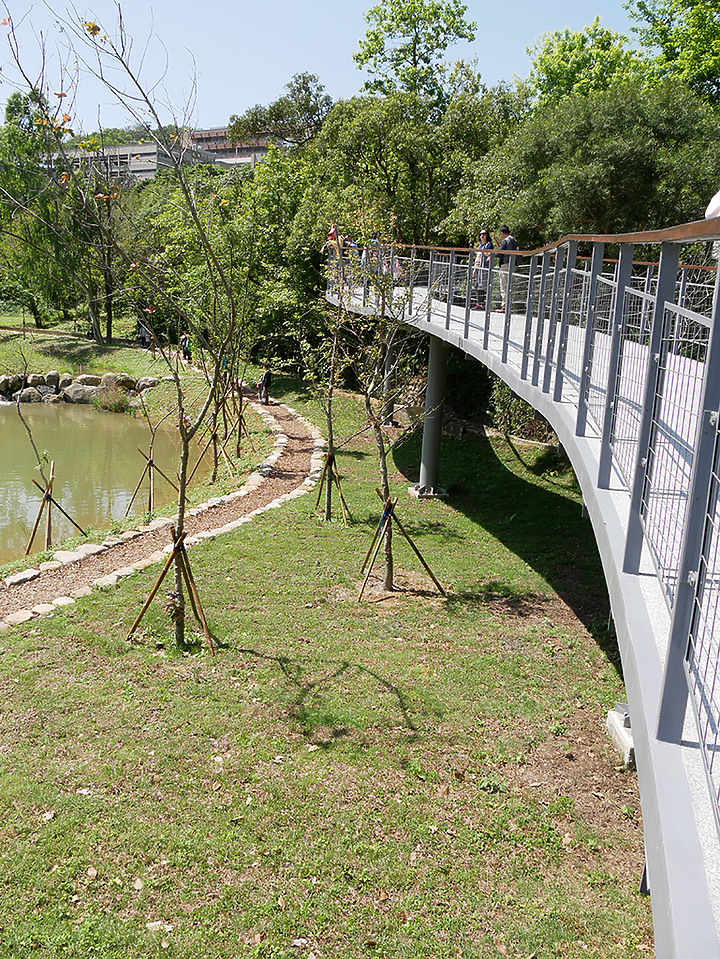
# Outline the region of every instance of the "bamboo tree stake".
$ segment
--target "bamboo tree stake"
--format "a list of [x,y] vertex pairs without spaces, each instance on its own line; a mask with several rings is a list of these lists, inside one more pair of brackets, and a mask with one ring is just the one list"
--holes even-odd
[[[374,551],[358,596],[358,603],[362,597],[363,593],[368,581],[378,553],[389,525],[392,520],[393,511],[398,501],[398,496],[393,500],[388,499],[385,503],[383,518],[376,534],[376,539]],[[362,565],[364,570],[365,564]],[[365,561],[367,564],[367,556]]]
[[[415,544],[397,516],[393,508],[393,518],[398,528],[415,553],[425,569],[442,595],[445,595],[445,591],[437,579]],[[382,499],[382,494],[379,488],[376,488],[377,495]]]
[[349,511],[342,492],[339,474],[337,467],[335,454],[326,454],[324,466],[318,486],[318,494],[316,501],[315,508],[318,508],[323,490],[326,481],[331,483],[334,482],[337,488],[340,499],[344,522],[347,526]]
[[149,482],[150,486],[149,499],[149,510],[151,513],[154,509],[154,495],[153,470],[155,470],[178,492],[178,487],[155,463],[152,454],[152,445],[150,451],[150,456],[146,455],[143,451],[138,448],[138,452],[144,457],[146,461],[144,469],[134,491],[125,513],[127,518],[145,477],[149,472]]
[[49,481],[45,497],[47,501],[47,509],[45,533],[45,547],[46,551],[50,546],[52,541],[52,489],[54,481],[54,461],[51,460]]
[[[42,517],[43,512],[47,505],[49,512],[52,499],[52,487],[54,480],[54,461],[51,461],[50,478],[44,488],[33,478],[33,482],[41,491],[43,495],[40,506],[31,534],[26,550],[25,555],[29,555]],[[49,547],[48,537],[51,531],[48,529],[49,523],[46,516],[45,550]]]
[[191,606],[196,619],[202,627],[204,635],[210,651],[214,656],[216,649],[206,619],[195,580],[192,573],[184,541],[187,534],[183,532],[179,538],[175,541],[175,527],[170,527],[173,539],[173,549],[169,555],[158,578],[128,633],[125,640],[129,640],[144,616],[158,591],[164,579],[176,558],[179,560],[181,571],[188,590]]
[[[87,536],[87,532],[80,527],[77,523],[52,495],[49,496],[52,503],[72,524],[83,536]],[[45,493],[45,488],[33,478],[32,482],[41,492]]]
[[395,515],[394,517],[396,525],[411,547],[427,572],[442,595],[445,595],[445,591],[426,562],[415,544],[404,528],[397,516]]
[[363,573],[377,539],[384,531],[384,527],[387,520],[387,512],[385,507],[384,507],[382,516],[374,533],[373,538],[362,565],[360,573]]

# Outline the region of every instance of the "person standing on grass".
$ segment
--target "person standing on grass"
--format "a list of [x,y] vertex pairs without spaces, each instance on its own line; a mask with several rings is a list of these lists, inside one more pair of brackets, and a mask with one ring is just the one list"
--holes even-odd
[[268,405],[269,399],[269,391],[271,384],[272,373],[269,366],[266,366],[263,374],[257,385],[258,393],[258,400],[265,405]]
[[504,224],[500,229],[501,241],[499,245],[498,264],[500,281],[502,306],[499,312],[505,312],[506,308],[508,291],[509,271],[509,263],[510,257],[500,252],[506,250],[510,251],[519,249],[516,239],[512,235],[508,226]]

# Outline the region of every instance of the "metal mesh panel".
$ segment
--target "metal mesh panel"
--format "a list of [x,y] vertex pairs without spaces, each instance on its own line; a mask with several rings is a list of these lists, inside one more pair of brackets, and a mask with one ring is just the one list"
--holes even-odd
[[620,346],[620,359],[617,376],[611,442],[615,463],[626,486],[630,489],[637,456],[637,447],[647,371],[648,346],[652,309],[652,301],[649,295],[641,291],[627,290],[623,313]]
[[574,269],[571,273],[570,281],[571,287],[569,298],[569,307],[564,376],[564,385],[576,392],[579,388],[582,366],[584,343],[584,334],[587,317],[587,305],[589,301],[590,275],[586,269]]
[[705,530],[699,568],[696,575],[693,609],[686,659],[689,688],[698,728],[699,740],[709,778],[716,819],[720,823],[720,804],[720,689],[718,673],[720,662],[720,433],[716,421],[716,432],[712,476],[706,514]]
[[712,306],[715,278],[715,270],[709,267],[697,266],[683,266],[680,271],[676,294],[676,302],[683,307],[706,316],[710,315]]
[[587,406],[588,414],[602,431],[604,417],[610,352],[612,316],[615,301],[616,283],[604,276],[599,276],[597,284],[593,317],[593,330],[589,363],[589,376],[587,396]]
[[709,331],[706,319],[678,307],[668,307],[664,312],[662,337],[659,358],[656,396],[653,411],[646,475],[641,510],[647,541],[652,551],[660,579],[670,604],[674,598],[692,469],[697,424],[700,408]]

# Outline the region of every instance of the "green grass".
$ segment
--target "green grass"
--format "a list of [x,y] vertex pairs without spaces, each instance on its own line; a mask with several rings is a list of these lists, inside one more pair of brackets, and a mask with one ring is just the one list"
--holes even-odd
[[[4,307],[0,312],[0,328],[8,328],[23,329],[30,333],[41,333],[46,330],[54,333],[61,332],[78,336],[84,336],[88,328],[88,320],[86,316],[79,315],[66,320],[60,315],[44,317],[42,330],[36,327],[32,316],[20,307],[11,307],[4,303]],[[113,333],[115,338],[134,339],[137,321],[135,316],[122,314],[114,316]],[[104,330],[104,321],[101,322]]]
[[[358,604],[359,568],[379,516],[372,445],[363,435],[337,458],[354,522],[323,524],[309,495],[260,516],[235,533],[191,550],[191,562],[220,652],[177,653],[161,603],[154,604],[133,642],[124,637],[158,571],[154,568],[0,638],[0,683],[3,689],[0,886],[0,955],[11,957],[339,957],[633,957],[653,954],[649,901],[636,894],[642,863],[642,837],[635,776],[621,769],[602,732],[604,713],[623,693],[613,648],[603,626],[608,614],[600,567],[572,476],[561,462],[493,441],[445,440],[440,477],[454,491],[448,501],[415,501],[405,493],[418,465],[418,439],[412,438],[394,454],[393,481],[400,517],[449,594],[441,599],[407,547],[397,545],[399,590],[387,597],[372,582],[367,601]],[[338,433],[347,435],[360,424],[354,399],[338,397]],[[278,377],[287,402],[302,409],[309,398]]]

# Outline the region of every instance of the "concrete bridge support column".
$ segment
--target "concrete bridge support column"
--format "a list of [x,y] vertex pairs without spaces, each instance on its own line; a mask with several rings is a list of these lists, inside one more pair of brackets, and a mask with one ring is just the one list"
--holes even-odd
[[430,341],[422,449],[419,482],[416,488],[418,495],[443,495],[444,491],[439,489],[438,485],[440,452],[446,384],[448,346],[446,342],[432,335]]

